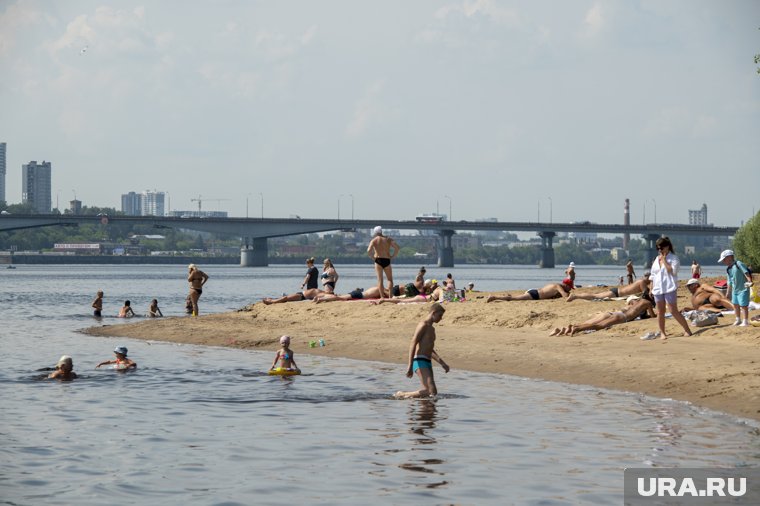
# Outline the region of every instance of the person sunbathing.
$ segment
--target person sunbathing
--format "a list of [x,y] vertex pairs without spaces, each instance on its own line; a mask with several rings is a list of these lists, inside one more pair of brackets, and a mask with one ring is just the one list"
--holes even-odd
[[569,293],[574,287],[572,280],[566,278],[560,283],[548,284],[539,289],[531,289],[520,295],[514,295],[508,294],[501,296],[492,295],[487,298],[486,302],[501,301],[528,300],[538,300],[551,299],[563,297],[568,297]]
[[282,303],[304,301],[302,300],[313,299],[319,295],[326,293],[316,288],[308,288],[302,291],[287,295],[283,295],[282,297],[275,299],[269,298],[265,298],[261,301],[266,305]]
[[691,293],[691,303],[692,307],[685,307],[683,311],[696,310],[711,311],[720,312],[724,310],[734,311],[734,307],[730,300],[719,290],[709,285],[700,283],[699,279],[693,278],[686,283],[687,290]]
[[586,321],[582,323],[574,325],[572,323],[562,328],[556,328],[548,335],[553,336],[561,335],[560,336],[568,335],[573,336],[578,332],[582,332],[588,330],[602,330],[610,327],[614,325],[626,323],[634,320],[639,317],[646,318],[655,316],[653,303],[648,299],[644,298],[639,299],[632,296],[626,306],[618,311],[601,312],[594,315]]
[[611,298],[624,297],[634,295],[639,295],[649,290],[651,284],[648,271],[642,278],[631,284],[617,287],[612,287],[602,292],[590,293],[572,293],[567,297],[566,302],[570,302],[577,299],[590,300]]
[[318,303],[326,302],[343,301],[370,299],[377,299],[381,297],[380,288],[376,286],[374,286],[365,290],[365,289],[358,288],[344,295],[339,295],[332,293],[323,292],[313,298],[313,302]]

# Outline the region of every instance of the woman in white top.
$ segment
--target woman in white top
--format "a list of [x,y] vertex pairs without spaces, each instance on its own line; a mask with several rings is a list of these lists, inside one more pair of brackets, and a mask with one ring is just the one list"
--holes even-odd
[[686,336],[691,334],[688,324],[677,306],[678,271],[680,264],[678,257],[673,252],[673,247],[669,237],[660,237],[656,243],[658,254],[652,265],[650,278],[652,283],[651,292],[655,299],[657,316],[661,339],[666,339],[667,335],[665,329],[665,312],[666,304],[672,315],[683,328]]

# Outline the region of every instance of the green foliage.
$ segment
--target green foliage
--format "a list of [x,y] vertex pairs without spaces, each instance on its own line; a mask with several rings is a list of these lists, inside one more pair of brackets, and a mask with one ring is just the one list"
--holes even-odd
[[751,265],[756,272],[760,267],[760,211],[756,215],[749,220],[738,230],[733,242],[733,247],[737,258],[747,264]]

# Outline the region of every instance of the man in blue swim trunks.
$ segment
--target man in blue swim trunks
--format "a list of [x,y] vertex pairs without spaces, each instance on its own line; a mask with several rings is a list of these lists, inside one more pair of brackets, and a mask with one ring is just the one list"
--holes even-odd
[[434,302],[431,306],[428,316],[418,324],[411,342],[408,366],[406,376],[411,378],[416,372],[420,380],[422,388],[416,391],[407,392],[399,391],[394,396],[398,398],[416,398],[433,396],[437,395],[437,388],[435,384],[432,366],[432,360],[437,361],[443,368],[445,372],[449,372],[450,368],[434,349],[436,335],[434,324],[441,321],[445,310],[440,304]]

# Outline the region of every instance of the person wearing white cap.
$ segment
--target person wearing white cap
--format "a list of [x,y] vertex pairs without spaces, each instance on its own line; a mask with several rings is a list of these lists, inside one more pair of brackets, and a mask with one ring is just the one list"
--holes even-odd
[[66,355],[62,355],[56,365],[56,371],[50,374],[47,378],[54,379],[58,379],[62,380],[67,381],[77,378],[77,374],[73,372],[73,361],[71,357]]
[[575,264],[574,262],[570,262],[566,270],[565,271],[566,276],[569,277],[574,283],[576,275],[575,270]]
[[745,264],[735,258],[734,252],[729,249],[722,252],[717,262],[727,266],[727,289],[726,298],[730,298],[733,304],[736,318],[734,326],[748,326],[748,312],[750,289],[753,285],[753,281],[749,270]]
[[[380,226],[376,226],[373,230],[373,237],[370,242],[367,249],[367,255],[374,261],[379,291],[383,297],[390,297],[393,290],[393,279],[391,263],[392,259],[398,255],[400,249],[397,243],[392,238],[384,236]],[[383,279],[384,275],[388,281],[388,288],[386,293],[383,288]]]
[[725,297],[721,291],[709,285],[700,283],[699,279],[693,278],[686,283],[686,287],[691,295],[691,307],[684,307],[684,311],[696,310],[709,311],[714,311],[733,310],[734,308],[729,299]]

